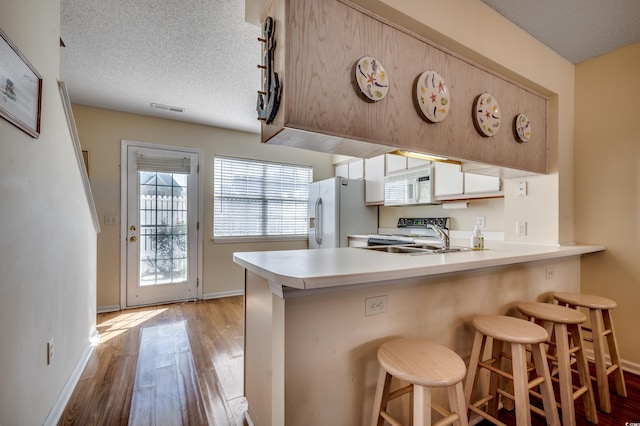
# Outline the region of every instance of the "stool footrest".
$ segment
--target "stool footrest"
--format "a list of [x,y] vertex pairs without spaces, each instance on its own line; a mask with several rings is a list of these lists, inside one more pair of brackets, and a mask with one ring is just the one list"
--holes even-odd
[[401,426],[403,425],[385,411],[381,411],[380,414],[381,418],[382,417],[389,423],[393,426]]
[[508,425],[500,421],[486,412],[472,405],[469,409],[483,418],[498,426],[508,426]]
[[487,369],[501,376],[513,381],[513,376],[510,374],[499,368],[493,366],[492,364],[497,362],[495,358],[491,358],[484,361],[479,362],[478,365]]
[[432,426],[441,426],[453,424],[455,422],[459,420],[459,416],[457,414],[453,413],[452,413],[438,421],[438,422],[432,424]]
[[413,385],[408,385],[394,391],[390,393],[388,399],[391,400],[395,399],[401,396],[411,392],[413,391]]

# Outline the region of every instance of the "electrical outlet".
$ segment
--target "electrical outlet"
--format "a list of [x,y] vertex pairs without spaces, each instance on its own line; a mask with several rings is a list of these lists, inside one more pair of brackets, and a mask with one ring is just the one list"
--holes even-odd
[[477,224],[480,228],[484,229],[486,224],[486,216],[478,216],[477,219]]
[[384,313],[387,311],[387,295],[383,295],[379,296],[365,299],[365,316],[369,316]]
[[554,267],[550,266],[548,266],[545,271],[546,280],[547,279],[554,279],[555,274],[554,269]]
[[528,194],[527,182],[525,181],[521,181],[516,183],[516,192],[517,196],[522,197],[527,196]]
[[525,221],[517,221],[516,224],[516,235],[519,236],[526,236],[527,234],[527,222]]
[[54,355],[54,339],[52,336],[47,343],[47,365],[51,365]]

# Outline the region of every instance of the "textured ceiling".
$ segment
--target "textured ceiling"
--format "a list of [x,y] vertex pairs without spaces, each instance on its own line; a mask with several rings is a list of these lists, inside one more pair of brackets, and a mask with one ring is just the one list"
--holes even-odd
[[[260,75],[257,65],[260,60],[260,28],[245,22],[245,0],[80,0],[61,0],[61,36],[66,46],[61,53],[61,73],[74,103],[257,133],[259,129],[255,108]],[[640,0],[481,0],[571,62],[578,63],[626,45],[640,41]],[[186,109],[183,113],[151,109],[151,102]]]
[[572,63],[576,64],[619,48],[640,41],[640,1],[635,0],[481,0]]
[[[260,72],[257,66],[261,57],[261,48],[257,38],[260,34],[260,28],[245,22],[244,0],[62,0],[61,37],[66,46],[61,53],[61,75],[67,86],[71,100],[75,103],[253,132],[259,132],[259,123],[256,118],[256,99],[260,81]],[[184,108],[184,113],[171,112],[151,109],[151,102]]]

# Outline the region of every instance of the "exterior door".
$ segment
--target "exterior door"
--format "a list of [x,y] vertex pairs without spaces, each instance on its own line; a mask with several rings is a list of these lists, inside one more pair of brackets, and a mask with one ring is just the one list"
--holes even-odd
[[123,148],[123,158],[126,150],[126,186],[123,180],[123,191],[126,187],[126,219],[124,230],[126,253],[126,307],[194,299],[198,298],[198,168],[199,156],[197,152],[170,148],[151,148],[145,145],[125,144]]

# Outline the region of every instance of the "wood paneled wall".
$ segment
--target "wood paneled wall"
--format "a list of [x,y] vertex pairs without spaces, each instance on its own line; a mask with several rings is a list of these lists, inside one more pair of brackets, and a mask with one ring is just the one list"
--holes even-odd
[[[302,1],[274,0],[269,13],[276,19],[276,69],[282,80],[282,104],[273,125],[263,125],[263,141],[349,155],[372,156],[396,147],[538,173],[546,173],[547,143],[547,99],[500,76],[431,44],[426,40],[374,16],[349,3],[335,0],[306,0]],[[451,96],[451,108],[448,118],[437,124],[428,123],[419,111],[414,95],[417,77],[426,70],[435,70],[446,80]],[[359,95],[354,76],[354,64],[365,54],[377,58],[386,69],[390,82],[389,95],[383,100],[375,103],[366,101]],[[491,92],[499,102],[502,120],[499,132],[493,137],[482,137],[474,128],[472,112],[475,97],[484,92]],[[514,135],[513,120],[518,113],[526,113],[532,124],[532,136],[528,143],[518,143]],[[350,140],[371,142],[379,146],[361,145],[354,150]]]

